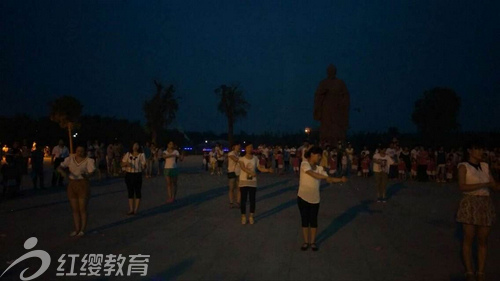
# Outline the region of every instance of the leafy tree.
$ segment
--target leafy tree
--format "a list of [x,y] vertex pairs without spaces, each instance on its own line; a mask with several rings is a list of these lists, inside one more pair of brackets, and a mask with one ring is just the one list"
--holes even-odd
[[174,95],[175,90],[173,84],[165,88],[159,81],[153,80],[156,87],[156,94],[149,100],[145,101],[143,108],[145,115],[147,128],[151,134],[152,141],[157,143],[157,140],[159,132],[170,124],[175,119],[178,108],[178,103],[177,99]]
[[218,111],[224,114],[228,121],[228,142],[231,147],[233,143],[233,139],[234,123],[240,118],[246,117],[247,109],[250,105],[244,98],[243,91],[238,88],[238,86],[230,86],[222,85],[214,90],[219,99],[218,107]]
[[74,97],[65,95],[53,101],[49,104],[50,108],[50,119],[59,124],[63,128],[68,130],[69,143],[70,147],[70,153],[73,153],[73,143],[71,130],[77,125],[77,122],[82,112],[83,105]]
[[419,133],[421,133],[424,139],[432,143],[443,141],[449,134],[458,130],[459,126],[457,119],[459,112],[461,101],[453,89],[437,87],[424,92],[424,96],[415,102],[415,107],[412,116],[412,120],[417,127]]

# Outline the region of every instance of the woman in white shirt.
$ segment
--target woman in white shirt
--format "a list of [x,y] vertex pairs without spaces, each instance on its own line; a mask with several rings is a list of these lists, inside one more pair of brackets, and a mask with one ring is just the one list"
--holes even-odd
[[[64,160],[57,169],[63,177],[69,177],[69,182],[67,188],[67,192],[72,210],[75,230],[69,234],[71,237],[76,236],[83,236],[87,225],[87,205],[90,197],[89,180],[90,176],[94,173],[96,168],[94,160],[87,157],[84,146],[77,146],[75,154],[71,155]],[[66,168],[69,172],[65,171]]]
[[239,190],[238,189],[238,184],[240,172],[241,170],[239,166],[239,157],[241,146],[239,142],[234,142],[232,146],[232,150],[228,154],[228,172],[227,174],[229,182],[229,198],[230,208],[239,208],[240,200],[241,199]]
[[394,163],[393,159],[388,155],[386,153],[386,148],[380,147],[378,153],[374,153],[373,160],[373,170],[375,178],[375,182],[377,193],[377,202],[381,202],[386,203],[387,201],[386,196],[386,192],[388,181],[388,175],[390,170],[390,166]]
[[326,171],[319,164],[322,157],[322,149],[316,146],[313,146],[305,152],[303,161],[302,161],[300,169],[300,177],[297,198],[298,207],[301,215],[302,227],[304,242],[301,248],[305,252],[310,246],[313,251],[317,251],[319,249],[315,243],[317,227],[318,227],[317,219],[320,202],[320,183],[323,178],[329,183],[342,182],[346,182],[348,178],[344,177],[340,178],[329,177]]
[[178,176],[177,161],[180,155],[174,144],[171,140],[167,145],[167,149],[163,151],[163,157],[165,160],[164,170],[164,174],[166,179],[167,187],[167,195],[168,193],[167,203],[174,203],[177,192],[177,180]]
[[145,156],[138,142],[134,142],[132,146],[131,150],[125,154],[122,160],[121,165],[122,169],[126,172],[125,178],[125,182],[127,187],[128,193],[129,211],[126,215],[133,215],[137,214],[137,213],[142,195],[141,196],[142,180],[142,173],[146,168],[146,161]]
[[255,203],[257,186],[257,175],[256,171],[258,170],[263,173],[273,173],[272,167],[268,169],[259,165],[258,166],[259,161],[257,157],[253,153],[253,144],[250,142],[246,143],[245,150],[245,155],[239,158],[239,165],[241,170],[239,178],[239,185],[241,196],[241,202],[240,206],[241,216],[241,222],[244,226],[247,221],[246,212],[246,208],[247,198],[249,198],[250,204],[250,215],[248,220],[251,225],[255,223],[254,216],[256,205]]
[[462,253],[464,262],[466,269],[466,276],[467,280],[475,280],[474,275],[472,252],[472,246],[475,236],[477,236],[478,247],[477,252],[477,280],[485,280],[484,271],[487,249],[487,241],[490,229],[496,218],[494,206],[490,196],[490,189],[500,190],[500,186],[495,181],[491,174],[487,163],[481,162],[483,153],[483,148],[479,145],[472,143],[467,145],[466,150],[468,153],[468,162],[463,162],[458,165],[458,178],[459,188],[463,193],[463,197],[460,202],[459,208],[457,214],[457,221],[463,224],[464,239],[462,246]]

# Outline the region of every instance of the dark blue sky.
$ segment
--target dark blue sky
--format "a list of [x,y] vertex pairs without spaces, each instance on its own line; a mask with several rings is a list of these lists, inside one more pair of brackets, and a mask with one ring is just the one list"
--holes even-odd
[[1,0],[0,5],[0,114],[28,113],[33,116],[48,115],[47,101],[64,94],[76,96],[84,105],[84,114],[98,114],[143,121],[142,103],[154,93],[153,79],[176,85],[181,105],[175,125],[185,130],[211,130],[219,133],[226,129],[225,117],[216,111],[216,100],[213,90],[221,84],[240,83],[251,106],[248,117],[236,125],[236,132],[295,131],[319,124],[312,119],[313,96],[318,82],[326,76],[326,66],[332,62],[338,67],[338,76],[346,82],[351,94],[351,131],[384,131],[394,125],[404,132],[416,131],[411,119],[414,101],[426,90],[438,86],[453,88],[463,100],[459,122],[464,130],[499,130],[500,110],[500,1],[446,1],[442,0],[396,1],[238,1],[234,0],[222,1],[12,1]]

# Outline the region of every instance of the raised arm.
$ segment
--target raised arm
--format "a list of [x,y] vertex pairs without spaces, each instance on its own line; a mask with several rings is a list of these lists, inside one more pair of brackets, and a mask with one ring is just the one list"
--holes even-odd
[[273,169],[271,168],[268,169],[263,167],[259,165],[258,164],[257,168],[260,172],[265,173],[273,173]]

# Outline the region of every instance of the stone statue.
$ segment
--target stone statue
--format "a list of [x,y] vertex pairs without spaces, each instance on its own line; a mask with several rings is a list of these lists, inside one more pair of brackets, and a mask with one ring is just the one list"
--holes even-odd
[[314,119],[320,121],[320,141],[334,145],[339,141],[344,141],[345,139],[349,124],[349,114],[350,98],[348,90],[344,82],[336,77],[336,68],[334,65],[330,64],[327,69],[327,78],[320,82],[315,93],[314,111],[313,115]]

